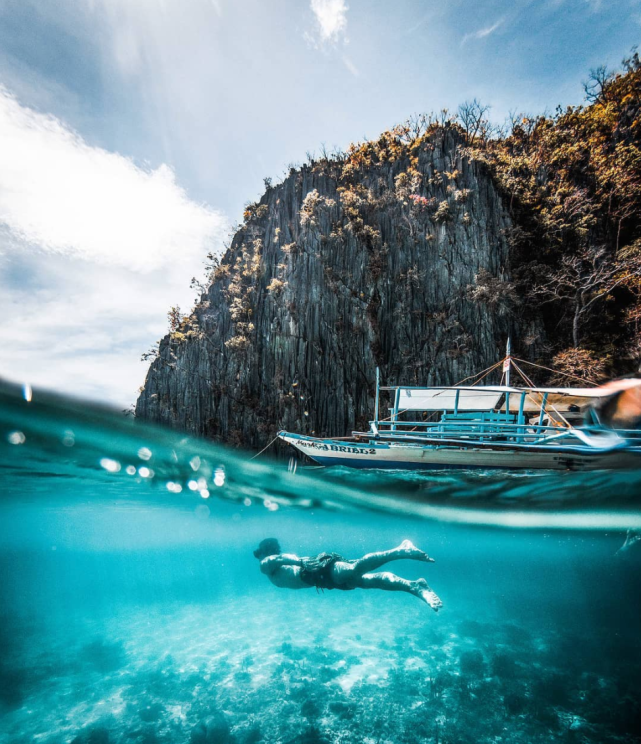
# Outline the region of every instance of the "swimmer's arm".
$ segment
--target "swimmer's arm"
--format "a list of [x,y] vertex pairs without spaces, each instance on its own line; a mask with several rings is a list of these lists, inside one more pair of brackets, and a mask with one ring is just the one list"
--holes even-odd
[[293,554],[281,554],[279,555],[269,556],[261,561],[260,567],[262,572],[266,574],[270,574],[283,566],[302,566],[302,559]]

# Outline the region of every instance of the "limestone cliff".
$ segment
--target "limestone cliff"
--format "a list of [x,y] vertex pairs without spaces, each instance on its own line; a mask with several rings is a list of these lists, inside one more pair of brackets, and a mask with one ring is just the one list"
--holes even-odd
[[337,159],[324,159],[295,170],[278,186],[268,188],[260,202],[251,206],[193,312],[175,332],[162,339],[136,406],[136,415],[229,443],[255,448],[265,445],[279,428],[319,435],[344,435],[366,424],[373,411],[375,367],[380,365],[382,380],[391,384],[453,384],[496,362],[502,355],[508,333],[521,339],[522,353],[533,354],[540,345],[540,324],[518,307],[510,278],[510,238],[512,226],[508,210],[483,165],[467,158],[456,127],[435,127],[418,138],[394,131]]

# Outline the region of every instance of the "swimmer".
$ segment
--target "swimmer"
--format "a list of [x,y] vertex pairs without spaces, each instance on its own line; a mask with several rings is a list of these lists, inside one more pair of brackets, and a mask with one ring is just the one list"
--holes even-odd
[[619,548],[615,554],[617,556],[623,555],[629,551],[635,546],[641,543],[641,532],[637,530],[628,530],[623,545]]
[[426,579],[408,580],[389,572],[372,572],[389,562],[404,559],[430,563],[435,561],[408,540],[403,541],[397,548],[368,554],[357,560],[348,560],[336,553],[322,553],[315,557],[299,557],[293,554],[282,554],[277,538],[268,538],[263,540],[253,554],[260,562],[260,569],[276,587],[291,589],[302,589],[307,588],[348,590],[359,589],[379,589],[387,591],[402,591],[413,595],[428,604],[435,612],[442,608],[442,602],[427,584]]

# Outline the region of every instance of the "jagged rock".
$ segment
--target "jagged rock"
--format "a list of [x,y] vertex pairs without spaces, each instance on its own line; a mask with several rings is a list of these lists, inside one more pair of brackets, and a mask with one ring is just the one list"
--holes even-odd
[[158,702],[150,702],[150,703],[140,708],[138,712],[141,720],[148,723],[156,722],[160,720],[165,710],[164,706]]
[[95,726],[82,732],[72,739],[71,744],[109,744],[110,740],[110,736],[109,729],[104,726]]
[[375,368],[380,365],[383,382],[412,385],[454,384],[500,359],[509,333],[541,339],[537,318],[510,311],[509,302],[489,300],[476,284],[489,278],[495,294],[509,296],[509,238],[512,225],[509,213],[484,166],[465,156],[459,134],[452,128],[440,128],[421,141],[420,147],[401,156],[348,169],[340,162],[324,161],[293,170],[283,183],[266,191],[259,204],[252,206],[190,318],[162,340],[137,403],[135,415],[222,441],[253,448],[264,446],[280,428],[309,434],[338,436],[366,426],[373,412]]
[[230,734],[230,727],[225,717],[222,713],[217,713],[199,722],[192,730],[191,735],[191,744],[227,744],[233,740]]

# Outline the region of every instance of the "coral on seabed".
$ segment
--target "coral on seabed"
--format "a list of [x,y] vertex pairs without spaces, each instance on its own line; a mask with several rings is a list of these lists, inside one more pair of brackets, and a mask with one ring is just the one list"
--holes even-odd
[[404,604],[405,613],[383,615],[377,627],[363,627],[361,614],[340,611],[340,622],[328,625],[318,619],[317,604],[299,614],[295,622],[287,619],[287,599],[270,600],[270,616],[240,598],[217,606],[182,607],[173,614],[144,611],[110,620],[107,638],[95,637],[92,625],[59,636],[57,646],[49,639],[28,638],[18,652],[4,654],[1,668],[3,725],[0,742],[16,744],[38,741],[47,744],[148,744],[178,742],[193,744],[464,744],[580,742],[584,744],[609,744],[639,741],[641,718],[638,648],[618,639],[590,638],[572,630],[527,629],[518,625],[451,618],[417,623],[422,608]]

